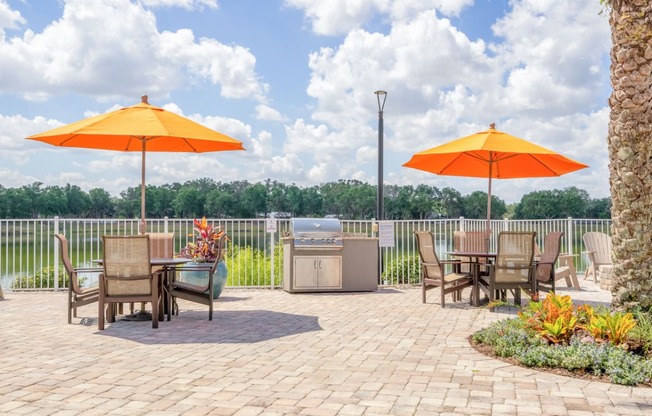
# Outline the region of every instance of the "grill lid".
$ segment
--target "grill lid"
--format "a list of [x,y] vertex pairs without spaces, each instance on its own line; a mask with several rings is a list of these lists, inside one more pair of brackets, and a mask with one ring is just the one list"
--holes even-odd
[[338,219],[328,218],[293,218],[290,220],[291,226],[291,231],[293,236],[295,248],[343,248],[341,224]]

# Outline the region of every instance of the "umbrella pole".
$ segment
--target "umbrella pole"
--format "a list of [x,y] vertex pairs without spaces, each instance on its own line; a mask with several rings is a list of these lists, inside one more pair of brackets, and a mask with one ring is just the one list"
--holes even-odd
[[146,141],[143,137],[141,140],[142,141],[141,174],[141,213],[140,230],[140,234],[146,234],[145,206],[145,199],[146,201],[145,192],[145,183],[146,179],[145,175],[146,163]]
[[489,171],[488,190],[487,213],[485,237],[486,242],[485,246],[487,251],[489,251],[490,238],[491,232],[491,223],[490,225],[491,217],[491,211],[492,189],[491,190],[492,182],[492,167],[491,154],[490,152]]

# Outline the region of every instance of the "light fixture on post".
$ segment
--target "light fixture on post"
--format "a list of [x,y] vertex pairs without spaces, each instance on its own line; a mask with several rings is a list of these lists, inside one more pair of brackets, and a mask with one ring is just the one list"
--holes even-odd
[[[376,93],[378,104],[378,176],[377,199],[377,206],[376,219],[378,226],[378,235],[380,239],[380,221],[384,220],[383,207],[383,140],[384,130],[383,111],[387,95],[386,91],[379,90],[374,92]],[[383,270],[383,259],[382,248],[379,243],[378,252],[378,262],[379,282],[381,278]]]
[[[385,91],[379,90],[374,92],[377,96],[378,106],[378,176],[377,203],[377,208],[376,212],[377,216],[377,221],[383,220],[383,141],[384,129],[383,112],[385,103],[387,96],[387,92]],[[381,95],[382,97],[382,103],[381,100]]]

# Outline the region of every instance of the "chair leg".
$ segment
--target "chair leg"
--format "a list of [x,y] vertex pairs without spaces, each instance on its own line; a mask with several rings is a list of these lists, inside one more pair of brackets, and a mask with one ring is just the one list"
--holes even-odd
[[156,290],[154,294],[152,297],[152,328],[156,329],[157,328],[158,328],[159,317],[158,313],[159,311],[158,302],[158,298],[159,294]]
[[105,312],[104,307],[104,303],[100,301],[98,301],[98,330],[103,330],[105,329],[104,316]]
[[422,303],[426,303],[426,284],[424,279],[422,275]]

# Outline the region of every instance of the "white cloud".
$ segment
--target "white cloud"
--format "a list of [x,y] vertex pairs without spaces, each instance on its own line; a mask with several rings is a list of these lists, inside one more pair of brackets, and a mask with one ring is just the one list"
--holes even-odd
[[27,22],[25,20],[22,16],[19,11],[11,10],[9,6],[5,0],[0,0],[0,35],[4,34],[4,29],[16,29]]
[[178,7],[190,10],[195,9],[201,10],[205,7],[212,8],[218,8],[217,0],[139,0],[141,4],[142,4],[148,7]]
[[[158,32],[155,15],[138,4],[125,0],[66,0],[62,17],[38,33],[28,30],[21,36],[0,40],[0,71],[4,74],[0,83],[0,91],[19,93],[27,99],[42,100],[51,94],[60,94],[72,90],[95,96],[132,98],[133,91],[146,91],[153,95],[163,95],[187,82],[216,84],[220,86],[221,96],[229,98],[252,98],[264,103],[268,86],[260,82],[255,71],[256,59],[247,49],[237,45],[228,46],[212,39],[202,38],[197,41],[190,29]],[[188,4],[210,6],[211,2],[186,2],[176,1],[176,5]]]
[[281,121],[285,121],[285,117],[281,113],[275,109],[269,106],[262,104],[256,106],[256,119],[260,120]]
[[363,26],[377,13],[384,15],[388,19],[402,20],[408,18],[425,10],[435,9],[447,16],[457,16],[466,7],[473,4],[473,0],[285,0],[285,5],[303,10],[306,18],[315,33],[323,35],[334,35],[343,34]]

